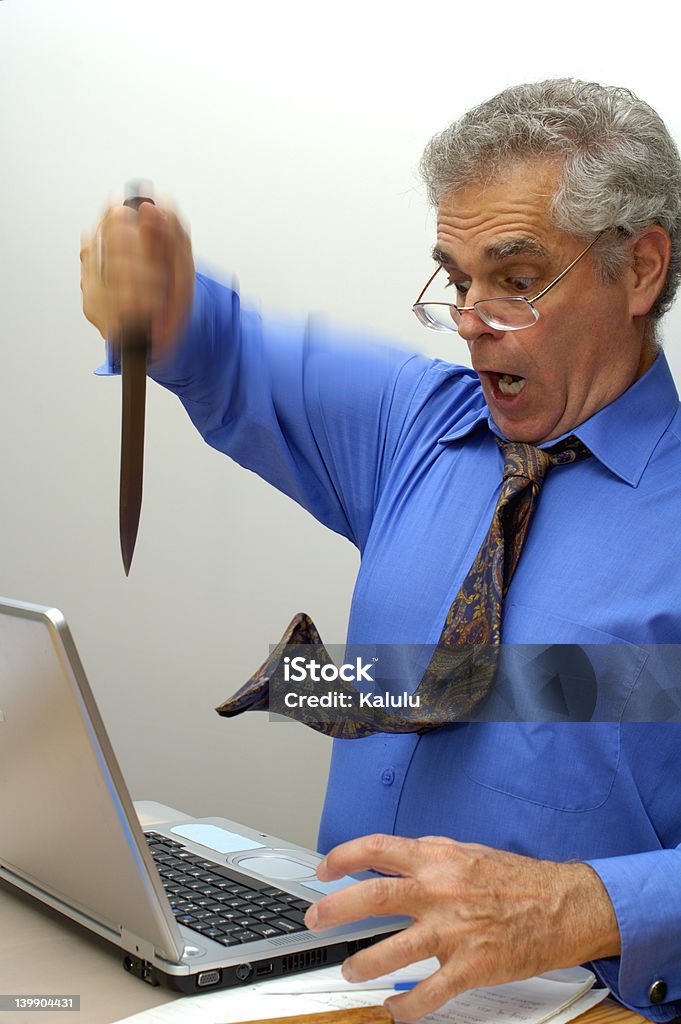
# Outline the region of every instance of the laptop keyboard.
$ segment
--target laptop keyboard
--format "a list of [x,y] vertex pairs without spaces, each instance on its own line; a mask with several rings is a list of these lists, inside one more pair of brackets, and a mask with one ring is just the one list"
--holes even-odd
[[193,854],[180,843],[154,832],[145,833],[151,853],[176,919],[179,923],[225,946],[231,946],[306,930],[302,919],[311,902],[263,883]]

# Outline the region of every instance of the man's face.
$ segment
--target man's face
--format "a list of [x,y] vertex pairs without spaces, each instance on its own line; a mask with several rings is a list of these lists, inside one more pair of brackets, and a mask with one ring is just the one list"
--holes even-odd
[[[629,314],[627,276],[612,284],[601,283],[590,251],[556,286],[537,302],[539,321],[520,331],[505,331],[487,326],[474,312],[463,313],[458,332],[468,345],[473,367],[479,373],[485,398],[498,427],[510,439],[538,444],[564,434],[615,399],[649,368],[655,356],[652,346],[643,343],[643,324]],[[548,219],[548,206],[559,181],[559,170],[549,163],[517,164],[486,188],[471,185],[447,196],[438,208],[437,252],[451,283],[452,301],[461,306],[471,306],[476,300],[506,295],[535,296],[573,261],[587,243],[556,228]]]

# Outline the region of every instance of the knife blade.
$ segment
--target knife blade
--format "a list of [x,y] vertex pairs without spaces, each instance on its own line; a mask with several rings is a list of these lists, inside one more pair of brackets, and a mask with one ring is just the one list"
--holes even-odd
[[[151,325],[147,322],[123,324],[119,337],[122,383],[122,402],[119,500],[119,537],[125,576],[129,575],[139,527],[143,488],[146,388],[147,368],[151,345]],[[127,194],[124,205],[136,211],[144,201],[153,203],[150,187],[133,181],[125,187]]]

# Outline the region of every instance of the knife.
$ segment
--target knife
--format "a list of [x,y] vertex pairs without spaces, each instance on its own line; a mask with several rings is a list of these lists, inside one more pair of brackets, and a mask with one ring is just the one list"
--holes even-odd
[[[119,334],[122,382],[121,451],[120,462],[119,513],[119,531],[121,551],[125,575],[129,574],[137,537],[142,500],[147,366],[151,345],[151,326],[149,322],[124,323]],[[133,181],[127,184],[124,205],[137,211],[142,203],[149,202],[153,204],[152,189],[148,182]]]

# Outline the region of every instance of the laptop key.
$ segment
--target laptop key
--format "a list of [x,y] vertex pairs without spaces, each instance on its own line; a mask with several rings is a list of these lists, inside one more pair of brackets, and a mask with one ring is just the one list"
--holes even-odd
[[274,927],[279,928],[283,932],[291,933],[305,930],[304,925],[289,920],[281,917],[273,919],[271,923]]
[[221,908],[215,912],[219,914],[219,916],[223,922],[236,922],[241,916],[237,910],[227,911]]
[[234,923],[240,928],[252,928],[257,922],[253,918],[246,916],[248,917],[240,917],[236,919]]
[[256,905],[263,907],[267,906],[272,901],[272,897],[260,894],[252,899],[251,902]]
[[260,940],[261,936],[249,929],[240,929],[231,932],[231,936],[237,939],[241,942],[248,942]]
[[258,933],[261,937],[268,938],[275,937],[282,934],[280,930],[274,927],[267,925],[254,925],[252,930]]
[[282,916],[294,923],[303,925],[304,917],[304,912],[295,908],[291,908]]

